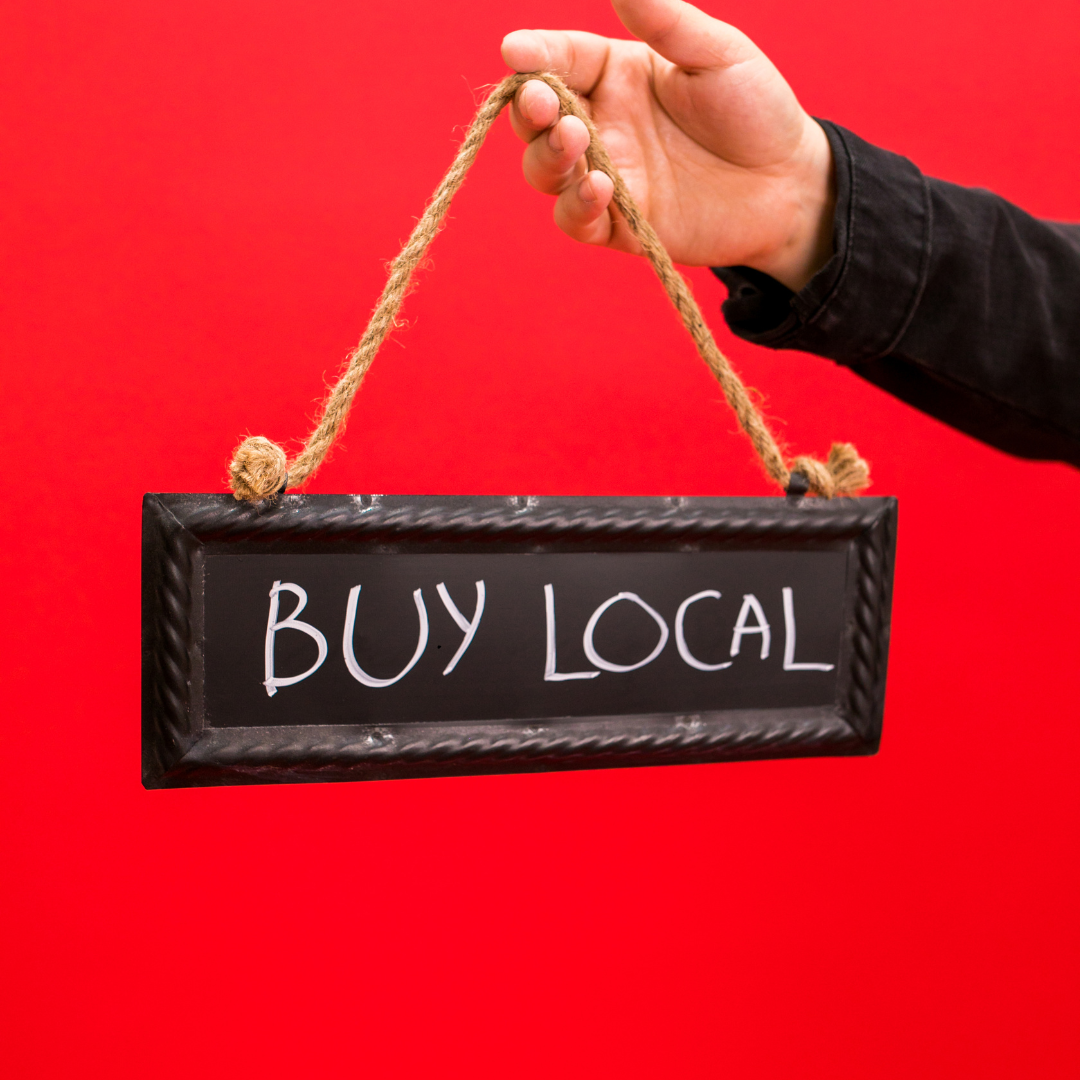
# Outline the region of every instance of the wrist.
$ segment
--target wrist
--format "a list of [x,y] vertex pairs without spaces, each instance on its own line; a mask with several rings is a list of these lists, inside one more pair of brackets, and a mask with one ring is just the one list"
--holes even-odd
[[786,236],[769,252],[748,265],[768,274],[795,292],[799,292],[834,254],[833,230],[836,199],[835,167],[829,139],[820,125],[807,115],[804,137],[795,158],[791,175],[790,214],[791,226]]

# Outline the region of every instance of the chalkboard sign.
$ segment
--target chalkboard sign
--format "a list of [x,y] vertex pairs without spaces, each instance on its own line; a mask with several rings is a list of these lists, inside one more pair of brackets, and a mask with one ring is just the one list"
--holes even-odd
[[256,507],[223,495],[147,494],[143,504],[143,780],[147,787],[372,779],[700,762],[730,759],[874,753],[880,738],[887,658],[896,515],[895,499],[438,497],[289,495]]

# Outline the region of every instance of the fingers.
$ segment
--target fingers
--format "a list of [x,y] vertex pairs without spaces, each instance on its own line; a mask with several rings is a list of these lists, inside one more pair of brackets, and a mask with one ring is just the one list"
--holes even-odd
[[518,92],[510,109],[510,120],[514,131],[524,142],[533,142],[541,132],[547,130],[559,117],[559,101],[554,91],[547,84],[537,80],[530,80],[524,84]]
[[733,27],[709,16],[684,0],[612,0],[614,8],[627,29],[668,60],[680,67],[694,70],[724,68],[761,55],[749,38]]
[[501,51],[504,62],[516,71],[525,72],[548,70],[548,49],[542,32],[527,29],[510,32],[504,37],[501,47]]
[[575,116],[565,116],[545,134],[532,141],[524,153],[523,170],[527,181],[536,189],[546,194],[559,194],[585,172],[582,157],[590,142],[590,136],[583,122]]
[[600,78],[607,60],[610,43],[608,39],[591,33],[574,31],[520,30],[507,35],[502,43],[502,55],[506,64],[518,72],[551,71],[561,76],[570,88],[582,94],[588,94],[594,89]]
[[[557,225],[575,241],[606,246],[616,239],[622,243],[610,209],[614,187],[610,177],[599,171],[585,172],[584,154],[589,144],[588,128],[576,116],[559,117],[559,102],[551,88],[538,80],[530,80],[520,89],[511,109],[511,122],[517,135],[529,144],[522,163],[527,181],[543,193],[557,195],[554,216]],[[579,32],[520,30],[507,35],[502,44],[503,60],[518,72],[551,71],[560,75],[571,89],[583,94],[591,92],[599,81],[608,58],[609,40],[597,35]]]
[[[588,128],[575,116],[565,116],[545,131],[533,131],[523,136],[530,140],[523,159],[523,171],[528,182],[539,191],[557,196],[554,214],[556,224],[573,239],[590,244],[609,245],[613,236],[613,221],[609,210],[614,188],[612,180],[600,170],[586,173],[584,155],[590,143]],[[523,110],[523,123],[542,123],[544,114],[538,115],[527,106]],[[550,92],[545,84],[530,82],[522,90],[537,85]],[[559,109],[555,100],[555,115]]]
[[571,238],[584,243],[606,245],[612,241],[613,223],[609,208],[614,188],[611,179],[601,171],[591,171],[580,180],[569,185],[557,199],[554,214],[555,223]]
[[517,135],[529,144],[524,156],[523,169],[527,180],[534,187],[547,194],[557,194],[563,191],[573,179],[580,177],[585,172],[580,160],[590,142],[588,130],[582,120],[572,116],[559,117],[559,101],[551,88],[538,80],[531,80],[521,88],[511,108],[511,121]]

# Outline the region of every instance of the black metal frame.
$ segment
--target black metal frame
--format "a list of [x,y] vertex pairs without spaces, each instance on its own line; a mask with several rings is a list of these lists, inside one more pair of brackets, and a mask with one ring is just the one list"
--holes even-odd
[[[143,783],[149,788],[283,782],[315,782],[558,770],[807,756],[872,754],[879,745],[886,676],[897,512],[896,499],[494,497],[287,495],[254,508],[223,494],[147,494],[143,506]],[[214,728],[204,724],[202,632],[205,553],[224,544],[232,551],[468,552],[677,551],[740,549],[844,549],[849,552],[845,621],[836,703],[828,708],[774,709],[497,722],[330,726]]]

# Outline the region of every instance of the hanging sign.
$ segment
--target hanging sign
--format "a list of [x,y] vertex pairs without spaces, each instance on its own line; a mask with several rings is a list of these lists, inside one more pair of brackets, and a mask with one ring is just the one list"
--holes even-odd
[[150,494],[144,500],[143,655],[144,784],[148,787],[351,780],[647,765],[755,758],[873,753],[880,737],[887,657],[896,511],[895,499],[721,498],[521,498],[285,495],[274,503],[242,504],[227,495]]

